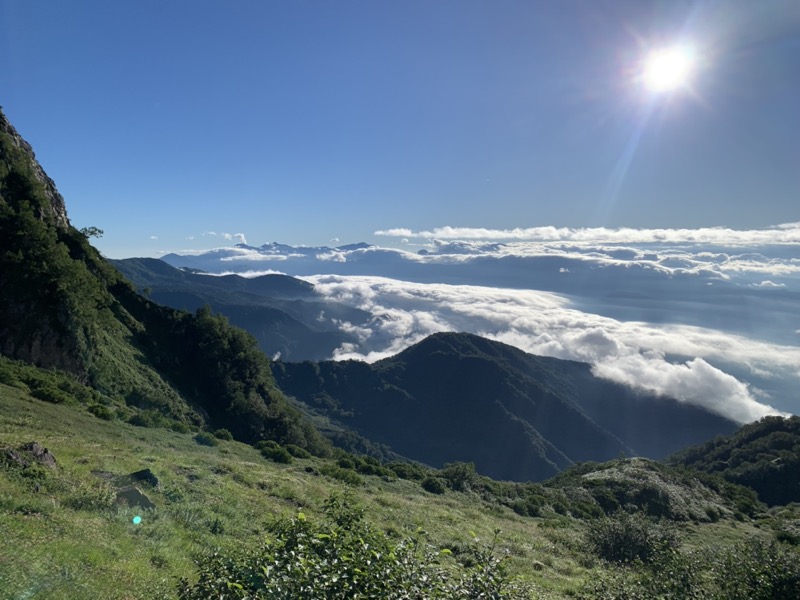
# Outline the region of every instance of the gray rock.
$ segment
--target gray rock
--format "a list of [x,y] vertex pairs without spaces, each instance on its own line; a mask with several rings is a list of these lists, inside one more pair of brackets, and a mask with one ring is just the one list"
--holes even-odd
[[37,442],[33,441],[26,444],[20,447],[20,450],[30,455],[38,463],[50,468],[56,468],[56,460],[53,454],[46,448],[42,446]]
[[134,486],[127,486],[117,491],[116,500],[117,504],[125,504],[130,507],[138,506],[144,509],[156,508],[154,503],[140,490]]

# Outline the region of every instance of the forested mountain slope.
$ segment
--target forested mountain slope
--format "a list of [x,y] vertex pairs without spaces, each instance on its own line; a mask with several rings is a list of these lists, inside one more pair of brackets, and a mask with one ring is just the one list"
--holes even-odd
[[246,329],[256,338],[261,349],[269,356],[279,355],[283,360],[318,360],[329,358],[342,344],[355,341],[355,335],[343,331],[338,324],[341,320],[358,326],[372,316],[364,311],[331,301],[326,301],[315,292],[312,284],[286,275],[270,274],[247,279],[238,275],[215,276],[177,269],[161,260],[146,258],[132,258],[110,262],[153,301],[178,309],[193,311],[208,304],[215,312],[225,315],[233,325]]
[[450,461],[473,461],[480,472],[495,478],[523,481],[544,479],[579,461],[612,459],[622,454],[660,458],[690,443],[696,443],[736,429],[736,423],[695,406],[668,399],[636,393],[629,388],[594,377],[588,364],[530,355],[508,345],[467,334],[437,333],[395,356],[370,365],[363,362],[273,363],[273,371],[281,390],[371,440],[388,445],[395,452],[438,467]]
[[0,112],[0,351],[3,355],[43,367],[54,367],[70,373],[97,392],[94,402],[104,403],[126,417],[187,428],[227,427],[242,441],[270,437],[321,450],[326,445],[319,435],[286,401],[275,387],[268,363],[251,336],[206,311],[193,315],[162,307],[139,296],[134,289],[87,241],[97,231],[79,231],[70,225],[62,197],[36,160],[32,150]]
[[800,501],[800,416],[786,418],[771,416],[745,426],[729,436],[717,437],[703,444],[682,450],[669,458],[668,463],[678,464],[709,473],[720,475],[728,480],[754,489],[762,501],[770,505],[781,505]]

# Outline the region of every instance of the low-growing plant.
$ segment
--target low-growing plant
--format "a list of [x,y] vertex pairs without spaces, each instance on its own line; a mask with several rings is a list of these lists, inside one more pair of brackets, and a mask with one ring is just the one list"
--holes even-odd
[[232,433],[226,428],[221,428],[214,431],[214,436],[221,440],[232,441],[233,437]]
[[278,445],[278,446],[270,448],[265,448],[261,450],[261,454],[266,458],[275,462],[283,464],[290,464],[292,461],[292,455],[283,447]]
[[782,542],[752,539],[728,549],[720,555],[714,565],[715,577],[722,598],[729,599],[767,600],[800,598],[800,550]]
[[101,419],[108,421],[114,420],[115,415],[114,411],[107,406],[103,405],[96,404],[88,407],[88,412]]
[[200,445],[212,447],[218,445],[219,441],[215,436],[207,432],[198,432],[194,437],[195,442]]
[[386,465],[386,467],[393,472],[396,477],[407,480],[423,480],[426,476],[426,470],[419,465],[405,462],[393,462]]
[[335,464],[327,464],[320,467],[320,472],[324,475],[331,477],[349,485],[356,486],[360,486],[364,484],[364,480],[359,474],[352,470],[342,468]]
[[649,600],[657,598],[675,600],[787,600],[800,598],[800,552],[793,547],[777,542],[752,539],[746,542],[709,552],[681,552],[674,550],[661,553],[648,564],[636,560],[623,567],[608,570],[588,584],[577,596],[583,600]]
[[636,561],[651,562],[659,555],[676,548],[679,543],[675,527],[663,521],[659,521],[637,514],[631,514],[620,511],[611,516],[597,519],[589,523],[587,531],[587,542],[597,556],[605,561],[621,563]]
[[446,490],[446,484],[444,480],[438,477],[428,476],[421,483],[421,487],[425,490],[431,493],[436,494],[444,494]]
[[300,447],[294,444],[286,444],[285,447],[286,451],[294,457],[301,459],[308,459],[312,458],[312,454]]
[[462,600],[483,598],[498,600],[527,598],[527,594],[511,585],[506,573],[504,559],[496,556],[494,544],[470,547],[471,567],[448,558],[449,551],[438,551],[420,535],[398,539],[386,535],[366,522],[360,509],[353,506],[353,498],[334,496],[326,501],[324,521],[315,524],[303,513],[275,523],[270,529],[268,538],[260,547],[245,550],[237,554],[215,554],[199,563],[198,580],[193,584],[184,579],[179,586],[180,600],[202,600],[213,598],[340,600],[384,599],[389,600]]

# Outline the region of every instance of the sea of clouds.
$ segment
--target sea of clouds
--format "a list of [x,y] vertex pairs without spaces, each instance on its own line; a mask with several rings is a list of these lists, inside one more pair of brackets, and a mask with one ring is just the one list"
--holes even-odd
[[533,353],[589,362],[599,376],[697,404],[742,422],[781,412],[800,412],[800,400],[795,391],[800,380],[800,223],[760,230],[744,231],[717,228],[677,230],[533,228],[507,231],[442,228],[425,233],[401,229],[382,231],[375,234],[400,238],[398,247],[366,245],[314,248],[268,244],[258,248],[242,244],[199,254],[171,255],[163,258],[174,265],[199,268],[212,272],[237,272],[250,275],[278,271],[308,279],[324,297],[369,311],[374,316],[366,324],[336,323],[358,340],[338,348],[332,358],[374,361],[398,352],[435,331],[466,331],[501,341]]

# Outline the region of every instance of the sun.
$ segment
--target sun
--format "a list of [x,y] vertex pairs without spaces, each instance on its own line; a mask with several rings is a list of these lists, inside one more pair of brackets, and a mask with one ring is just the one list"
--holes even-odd
[[695,65],[695,54],[693,49],[685,44],[652,51],[646,58],[642,74],[643,83],[648,90],[655,93],[664,93],[676,91],[687,86],[693,73]]

